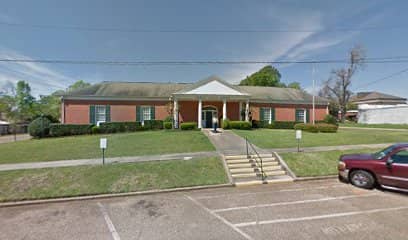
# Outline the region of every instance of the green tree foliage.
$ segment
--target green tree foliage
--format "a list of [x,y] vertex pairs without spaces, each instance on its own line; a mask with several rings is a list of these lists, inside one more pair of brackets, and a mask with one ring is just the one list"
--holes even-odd
[[76,90],[83,89],[83,88],[91,86],[91,84],[83,81],[84,80],[80,80],[71,85],[66,89],[66,92],[71,92]]
[[16,92],[15,96],[14,96],[17,107],[20,114],[21,121],[28,120],[32,118],[35,113],[33,108],[35,103],[35,99],[31,94],[31,89],[28,83],[24,81],[18,81],[17,83]]
[[280,82],[281,76],[281,75],[277,69],[272,66],[265,66],[263,68],[247,77],[243,80],[241,81],[239,85],[244,86],[263,86],[282,87],[286,87],[285,84]]
[[287,86],[288,88],[299,89],[297,90],[302,90],[302,89],[299,82],[293,82],[291,84],[290,82]]

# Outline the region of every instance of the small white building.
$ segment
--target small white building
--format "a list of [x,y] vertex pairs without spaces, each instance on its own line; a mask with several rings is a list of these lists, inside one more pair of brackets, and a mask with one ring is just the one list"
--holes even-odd
[[362,92],[353,97],[352,102],[358,105],[358,116],[357,114],[358,123],[371,124],[381,124],[385,123],[396,124],[408,124],[408,108],[407,99],[405,98],[377,92]]

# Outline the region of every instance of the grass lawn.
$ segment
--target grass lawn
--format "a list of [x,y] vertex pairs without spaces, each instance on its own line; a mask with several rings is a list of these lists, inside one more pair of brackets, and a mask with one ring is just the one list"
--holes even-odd
[[[337,133],[313,133],[303,132],[302,134],[301,147],[328,146],[344,145],[365,144],[385,143],[404,142],[408,142],[408,132],[402,131],[392,131],[356,129],[339,129]],[[262,148],[280,148],[297,147],[297,143],[295,139],[295,130],[265,129],[258,129],[256,130],[234,130],[234,132],[243,137],[247,136],[252,143]]]
[[334,151],[319,152],[299,153],[282,153],[280,154],[283,159],[287,164],[290,169],[294,172],[296,176],[301,177],[321,176],[332,175],[337,174],[337,165],[340,155],[344,154],[359,153],[373,153],[381,149],[362,149],[360,150]]
[[7,163],[15,163],[60,160],[79,159],[98,158],[102,155],[99,146],[99,139],[106,136],[108,140],[108,147],[106,153],[106,157],[132,156],[157,154],[191,152],[206,151],[211,151],[215,150],[205,135],[199,131],[144,131],[144,132],[104,135],[92,135],[42,139],[41,140],[35,139],[24,141],[0,144],[0,164]]
[[213,157],[185,161],[181,160],[155,162],[133,163],[92,166],[86,166],[24,170],[8,171],[0,172],[0,201],[49,198],[109,193],[137,191],[203,185],[221,184],[227,182],[227,178],[222,163],[219,158]]
[[370,128],[380,128],[397,129],[408,129],[408,124],[368,124],[350,123],[340,123],[340,127],[353,127]]

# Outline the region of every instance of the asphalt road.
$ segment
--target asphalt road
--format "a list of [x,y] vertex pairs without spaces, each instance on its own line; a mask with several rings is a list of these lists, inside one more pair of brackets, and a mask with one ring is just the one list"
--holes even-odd
[[15,207],[0,208],[0,239],[153,239],[301,239],[408,239],[408,196],[402,193],[363,190],[332,180],[316,181],[257,186],[253,187],[211,189],[205,190],[96,200]]

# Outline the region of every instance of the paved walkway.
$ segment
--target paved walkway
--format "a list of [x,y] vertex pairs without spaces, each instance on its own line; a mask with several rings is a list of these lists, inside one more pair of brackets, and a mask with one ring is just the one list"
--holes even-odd
[[[381,144],[368,144],[350,145],[330,146],[309,147],[301,147],[301,151],[304,152],[319,152],[324,151],[343,150],[347,150],[362,149],[367,148],[371,149],[384,148],[396,143],[383,143]],[[269,151],[272,151],[280,153],[293,152],[297,152],[297,148],[277,148],[273,149],[269,149]]]
[[[208,137],[211,142],[216,148],[217,151],[222,154],[227,155],[233,155],[246,154],[246,144],[245,139],[237,135],[230,130],[224,130],[220,129],[218,133],[213,133],[211,129],[203,129],[204,134]],[[258,153],[266,153],[270,151],[268,151],[254,146]]]
[[[130,157],[124,157],[106,158],[104,163],[125,163],[140,162],[153,161],[176,160],[181,159],[186,160],[190,160],[196,158],[218,156],[217,152],[211,151],[213,152],[205,152],[183,153],[168,154],[158,155],[136,156]],[[90,159],[68,160],[53,161],[43,162],[19,163],[15,164],[0,164],[0,171],[16,170],[29,169],[48,168],[61,167],[73,166],[90,165],[98,165],[102,164],[102,159],[101,158],[97,159]]]
[[[15,141],[14,136],[15,135],[3,135],[5,136],[0,136],[0,144],[3,143],[13,142]],[[16,137],[16,141],[26,140],[31,139],[31,138],[32,137],[27,134],[17,134]]]

